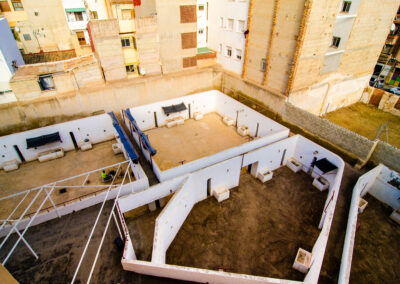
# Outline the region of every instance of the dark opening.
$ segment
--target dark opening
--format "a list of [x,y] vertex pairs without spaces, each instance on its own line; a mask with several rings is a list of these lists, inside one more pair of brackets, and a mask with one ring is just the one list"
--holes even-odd
[[249,164],[247,168],[248,173],[251,173],[252,164]]
[[157,115],[155,111],[154,114],[154,118],[155,126],[157,129],[158,126]]
[[71,139],[74,145],[75,150],[78,150],[78,144],[77,143],[74,135],[73,132],[69,132]]
[[191,104],[189,104],[188,106],[189,120],[191,117]]
[[238,119],[239,111],[236,111],[236,122],[235,126],[237,129],[238,125]]
[[18,147],[19,146],[15,145],[13,146],[19,157],[21,161],[21,162],[25,162],[25,159]]
[[259,123],[257,122],[256,132],[255,135],[255,139],[258,135],[259,127]]
[[210,196],[211,188],[211,179],[210,177],[207,181],[207,196]]
[[160,202],[161,201],[157,200],[154,202],[156,203],[156,207],[159,208],[161,207]]
[[67,192],[67,189],[65,188],[63,188],[58,191],[60,192],[58,193],[63,194]]
[[282,167],[283,163],[286,153],[286,148],[283,152],[281,162],[280,164]]

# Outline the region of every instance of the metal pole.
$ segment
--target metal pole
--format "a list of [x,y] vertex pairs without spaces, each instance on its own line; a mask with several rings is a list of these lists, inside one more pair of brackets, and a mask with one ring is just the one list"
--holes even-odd
[[18,230],[16,230],[16,232],[20,237],[24,243],[34,256],[37,260],[39,257],[28,243]]
[[[80,268],[81,264],[86,253],[86,251],[88,247],[92,237],[95,229],[99,220],[106,201],[110,192],[111,186],[110,186],[104,199],[98,214],[96,218],[95,222],[93,226],[87,242],[78,264],[77,269],[76,269],[72,280],[71,283],[74,283]],[[113,178],[111,185],[114,183],[116,176],[116,174]],[[117,170],[118,171],[121,165],[120,165]]]
[[[54,208],[57,216],[59,217],[57,218],[61,218],[61,216],[60,216],[56,207],[56,206],[51,198],[51,197],[45,188],[44,190],[47,196]],[[54,191],[54,187],[53,185],[53,189]]]
[[123,237],[120,229],[116,218],[113,210],[112,214],[117,228],[121,239],[123,240]]
[[[10,251],[7,256],[4,260],[2,264],[4,266],[21,240],[21,239],[27,231],[29,228],[29,227],[34,220],[48,198],[48,196],[45,197],[45,198],[38,209],[35,213],[34,215],[29,222],[22,234],[16,242],[13,247]],[[53,192],[54,188],[50,191],[50,195]]]
[[31,201],[27,208],[24,211],[20,217],[14,225],[8,234],[4,239],[2,243],[0,245],[0,249],[2,248],[4,244],[12,233],[14,229],[18,226],[19,223],[22,219],[26,213],[30,208],[36,200],[39,195],[42,191],[42,187]]
[[[91,278],[93,274],[94,268],[96,264],[99,254],[101,250],[102,245],[104,241],[106,233],[108,229],[111,219],[111,215],[113,215],[115,217],[113,214],[110,214],[105,228],[103,233],[102,238],[97,251],[90,273],[88,278],[87,283],[90,283]],[[114,202],[112,209],[112,213],[113,213],[122,188],[122,185],[126,177],[126,175],[128,172],[127,170],[122,181],[122,182]]]
[[8,217],[3,223],[0,227],[0,231],[2,230],[7,223],[19,207],[28,195],[31,192],[27,192],[24,197],[23,197],[19,203],[14,209]]

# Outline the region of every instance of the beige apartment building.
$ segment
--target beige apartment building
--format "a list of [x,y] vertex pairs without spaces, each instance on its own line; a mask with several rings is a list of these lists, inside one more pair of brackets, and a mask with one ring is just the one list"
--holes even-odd
[[23,53],[33,53],[53,51],[58,51],[74,49],[79,49],[79,43],[75,36],[74,38],[70,31],[65,17],[63,5],[61,0],[43,0],[39,1],[31,0],[7,0],[5,1],[0,1],[1,14],[6,17],[12,30],[16,38],[18,46]]
[[322,114],[353,103],[359,100],[374,68],[400,2],[396,0],[363,0],[344,1],[340,0],[323,1],[309,0],[302,1],[280,0],[271,1],[255,0],[250,0],[249,9],[248,31],[244,64],[242,76],[245,79],[263,86],[273,94],[287,96],[289,102],[312,113]]

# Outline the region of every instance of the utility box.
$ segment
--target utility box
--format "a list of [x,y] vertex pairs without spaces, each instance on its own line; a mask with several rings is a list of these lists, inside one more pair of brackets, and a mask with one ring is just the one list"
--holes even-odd
[[308,270],[310,267],[312,256],[313,255],[309,252],[301,248],[299,248],[293,265],[293,268],[305,274],[306,274]]
[[302,167],[302,163],[301,163],[295,159],[293,158],[291,158],[287,161],[286,166],[294,172],[296,173],[300,171]]

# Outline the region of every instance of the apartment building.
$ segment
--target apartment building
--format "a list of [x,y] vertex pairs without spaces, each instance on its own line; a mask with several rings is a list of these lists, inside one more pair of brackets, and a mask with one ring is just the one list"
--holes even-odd
[[208,18],[209,0],[197,0],[197,46],[198,48],[207,47],[208,39]]
[[2,95],[0,98],[0,102],[5,102],[4,93],[10,92],[11,88],[10,89],[9,81],[12,76],[15,72],[19,66],[24,65],[24,61],[19,51],[7,21],[7,19],[3,18],[0,21],[0,77],[0,94]]
[[87,54],[91,53],[90,42],[89,34],[87,30],[87,24],[89,20],[89,17],[83,0],[63,0],[62,3],[65,10],[65,14],[67,22],[68,22],[68,26],[72,33],[72,35],[75,35],[79,43],[79,45],[82,50],[81,54]]
[[322,114],[353,103],[359,100],[369,80],[397,10],[399,2],[394,0],[386,1],[373,0],[365,1],[356,0],[350,1],[339,0],[325,1],[317,1],[309,0],[301,1],[279,0],[271,1],[251,0],[249,10],[249,33],[247,37],[245,57],[242,75],[244,79],[248,80],[263,86],[273,94],[280,96],[287,96],[289,102],[299,107],[316,114]]
[[151,0],[147,1],[142,1],[135,6],[135,21],[137,24],[137,34],[138,38],[137,42],[141,73],[146,74],[168,73],[180,71],[184,69],[197,66],[197,61],[196,57],[197,51],[197,4],[196,0]]
[[23,53],[32,53],[76,49],[79,54],[79,44],[77,39],[72,36],[66,21],[64,10],[61,0],[45,0],[41,1],[29,0],[9,0],[0,2],[1,14],[6,17],[15,36],[18,46]]
[[209,18],[208,22],[209,24],[208,47],[218,52],[217,53],[217,61],[226,69],[241,74],[243,67],[247,25],[249,5],[249,0],[223,0],[221,1],[209,1]]

